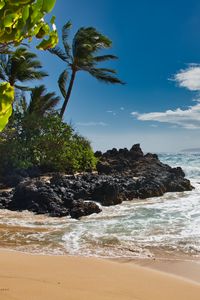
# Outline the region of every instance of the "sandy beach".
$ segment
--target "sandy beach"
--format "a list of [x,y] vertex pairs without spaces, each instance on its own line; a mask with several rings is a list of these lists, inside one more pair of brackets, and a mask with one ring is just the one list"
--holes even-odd
[[122,263],[93,258],[88,258],[61,256],[43,256],[26,254],[10,251],[0,251],[0,300],[28,300],[40,300],[44,299],[53,300],[57,299],[62,300],[70,299],[71,300],[87,299],[102,300],[129,300],[188,300],[199,300],[200,290],[200,286],[197,282],[160,271],[141,266],[131,263]]

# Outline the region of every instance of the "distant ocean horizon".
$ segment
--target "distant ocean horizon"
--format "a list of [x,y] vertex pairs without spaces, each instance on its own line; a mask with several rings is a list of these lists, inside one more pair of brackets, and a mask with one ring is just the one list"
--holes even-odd
[[103,212],[97,215],[93,215],[84,217],[80,220],[73,220],[67,217],[63,218],[52,218],[40,215],[35,215],[29,212],[12,212],[5,210],[0,210],[0,248],[7,248],[26,252],[58,255],[62,254],[105,257],[110,258],[145,258],[154,257],[162,255],[170,255],[185,256],[193,258],[200,258],[200,150],[199,153],[188,152],[170,153],[160,153],[159,157],[161,161],[174,167],[181,166],[185,172],[186,176],[191,182],[195,189],[189,192],[167,193],[163,196],[144,200],[135,199],[131,201],[124,202],[120,205],[109,207],[103,207]]

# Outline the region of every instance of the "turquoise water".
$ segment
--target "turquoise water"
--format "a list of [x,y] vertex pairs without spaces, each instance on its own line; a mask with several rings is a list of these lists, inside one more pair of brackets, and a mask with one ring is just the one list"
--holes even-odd
[[103,213],[82,218],[81,220],[72,220],[69,218],[51,218],[43,216],[36,216],[29,212],[17,213],[4,210],[0,211],[0,247],[10,248],[25,251],[40,253],[58,254],[83,255],[91,256],[128,258],[143,257],[153,257],[156,255],[177,253],[179,255],[189,255],[195,257],[200,257],[200,154],[191,154],[184,153],[180,154],[160,154],[160,159],[164,162],[172,166],[181,166],[185,172],[187,177],[191,180],[196,189],[190,192],[174,193],[168,193],[161,197],[144,200],[136,200],[125,202],[121,205],[110,207],[103,207]]

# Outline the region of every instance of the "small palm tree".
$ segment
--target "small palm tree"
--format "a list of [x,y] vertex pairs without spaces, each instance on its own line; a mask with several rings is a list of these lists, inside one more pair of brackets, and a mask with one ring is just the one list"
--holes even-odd
[[49,93],[48,94],[44,85],[39,85],[41,86],[37,86],[33,89],[32,89],[30,97],[30,101],[28,105],[25,109],[25,113],[26,115],[30,115],[33,114],[41,117],[45,115],[47,113],[49,113],[55,110],[56,105],[59,103],[60,99],[54,92]]
[[43,77],[48,76],[48,74],[41,70],[42,66],[40,62],[37,59],[37,55],[33,53],[28,51],[27,48],[23,47],[18,47],[15,52],[8,54],[1,54],[0,57],[0,79],[9,82],[11,86],[21,90],[29,90],[31,89],[27,86],[21,86],[21,82],[22,83],[38,79],[42,79]]
[[[123,82],[115,76],[116,72],[115,70],[107,68],[97,68],[98,63],[106,61],[113,59],[117,59],[117,57],[113,55],[96,55],[100,50],[111,47],[112,43],[110,39],[98,32],[95,28],[91,27],[83,27],[79,29],[75,35],[71,47],[68,41],[69,31],[71,27],[71,23],[67,22],[62,29],[62,39],[64,50],[58,47],[48,50],[52,53],[56,55],[67,64],[67,68],[62,72],[59,78],[58,82],[60,90],[64,98],[64,102],[59,116],[63,117],[65,111],[71,94],[75,78],[78,71],[85,71],[97,79],[106,83],[117,84],[123,84]],[[70,71],[70,80],[69,85],[66,91],[66,83],[69,76]]]

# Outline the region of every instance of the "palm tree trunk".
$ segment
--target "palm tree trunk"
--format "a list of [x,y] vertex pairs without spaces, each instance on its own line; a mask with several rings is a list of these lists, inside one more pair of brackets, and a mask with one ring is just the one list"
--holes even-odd
[[67,92],[62,108],[61,107],[60,117],[63,118],[64,113],[66,109],[69,99],[70,98],[73,86],[76,74],[76,70],[73,70],[72,73],[69,85]]

